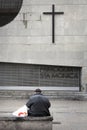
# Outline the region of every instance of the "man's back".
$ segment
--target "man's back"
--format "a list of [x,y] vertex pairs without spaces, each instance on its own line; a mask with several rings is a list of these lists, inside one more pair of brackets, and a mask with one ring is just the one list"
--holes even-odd
[[48,99],[40,93],[38,94],[36,93],[35,95],[31,96],[29,101],[26,103],[28,104],[26,104],[29,109],[29,115],[32,116],[50,116],[49,107],[50,107],[50,103]]

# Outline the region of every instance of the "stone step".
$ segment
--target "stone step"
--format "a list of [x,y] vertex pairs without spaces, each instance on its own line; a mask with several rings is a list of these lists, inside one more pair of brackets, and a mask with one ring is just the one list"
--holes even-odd
[[[80,92],[66,91],[51,90],[43,90],[43,94],[49,98],[51,98],[56,99],[54,98],[63,99],[68,99],[71,100],[69,99],[76,100],[86,100],[87,98],[87,93],[85,92]],[[28,99],[32,94],[33,96],[34,92],[33,90],[0,90],[0,98],[5,98],[10,99],[8,98],[15,99],[19,98],[22,99]]]

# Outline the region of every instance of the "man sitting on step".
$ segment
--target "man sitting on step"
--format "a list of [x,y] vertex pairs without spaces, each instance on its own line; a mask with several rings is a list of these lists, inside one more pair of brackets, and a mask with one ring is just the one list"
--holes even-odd
[[50,116],[50,114],[49,109],[51,105],[48,99],[48,98],[43,95],[41,90],[40,89],[36,89],[35,92],[36,93],[32,96],[31,96],[29,100],[26,104],[26,105],[29,109],[28,112],[28,116],[41,117],[46,116]]

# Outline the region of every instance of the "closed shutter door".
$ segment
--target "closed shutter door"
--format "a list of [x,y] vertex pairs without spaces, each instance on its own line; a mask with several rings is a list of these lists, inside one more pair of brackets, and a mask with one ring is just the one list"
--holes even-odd
[[65,87],[79,87],[80,85],[80,74],[81,68],[77,67],[68,67],[54,66],[56,67],[52,66],[41,66],[40,71],[40,82],[43,87],[43,85],[52,86],[57,86],[62,87],[60,86]]
[[20,64],[4,63],[0,63],[0,86],[57,86],[62,87],[60,86],[65,87],[79,87],[80,85],[81,68],[79,67],[70,67],[54,66],[40,65],[36,65]]
[[5,86],[11,86],[9,85],[14,86],[38,86],[39,75],[39,71],[38,67],[32,65],[16,64],[5,64],[1,63],[0,66],[0,85]]

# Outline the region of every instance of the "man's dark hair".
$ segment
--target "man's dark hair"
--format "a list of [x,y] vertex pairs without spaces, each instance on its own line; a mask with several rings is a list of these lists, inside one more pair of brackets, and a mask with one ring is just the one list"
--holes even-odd
[[41,93],[42,92],[41,89],[40,90],[39,88],[34,91],[37,92]]

